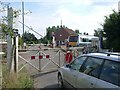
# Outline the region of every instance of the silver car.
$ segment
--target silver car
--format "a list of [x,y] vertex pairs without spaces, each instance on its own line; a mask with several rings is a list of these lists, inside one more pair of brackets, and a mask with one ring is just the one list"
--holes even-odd
[[58,70],[58,84],[61,89],[64,86],[71,88],[116,88],[120,90],[120,58],[120,54],[107,52],[108,53],[94,53],[84,54],[77,57],[74,61],[69,64],[65,65]]

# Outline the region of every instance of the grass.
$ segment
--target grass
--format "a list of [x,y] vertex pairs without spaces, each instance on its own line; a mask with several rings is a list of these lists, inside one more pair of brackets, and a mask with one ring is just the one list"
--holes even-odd
[[27,88],[32,89],[34,87],[34,83],[32,79],[31,79],[29,74],[28,74],[26,69],[25,68],[20,72],[16,74],[14,73],[9,73],[7,69],[7,65],[5,64],[2,65],[3,77],[2,84],[2,88],[16,88],[29,89]]

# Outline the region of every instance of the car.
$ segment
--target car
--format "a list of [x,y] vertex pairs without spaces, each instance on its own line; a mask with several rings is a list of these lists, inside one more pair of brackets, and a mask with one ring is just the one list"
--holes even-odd
[[106,52],[102,53],[98,52],[100,53],[92,53],[84,54],[80,55],[76,58],[70,63],[63,66],[58,69],[58,85],[61,89],[63,87],[74,88],[78,89],[79,88],[116,88],[120,90],[120,57],[119,59],[120,55],[119,53]]

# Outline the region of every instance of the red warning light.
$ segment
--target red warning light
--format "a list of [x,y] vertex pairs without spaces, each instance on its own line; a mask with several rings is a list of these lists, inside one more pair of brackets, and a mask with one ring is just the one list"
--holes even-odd
[[31,59],[35,59],[35,56],[31,56]]
[[40,54],[39,59],[42,59],[44,57],[41,55]]
[[50,59],[50,55],[46,55],[47,60],[49,57]]

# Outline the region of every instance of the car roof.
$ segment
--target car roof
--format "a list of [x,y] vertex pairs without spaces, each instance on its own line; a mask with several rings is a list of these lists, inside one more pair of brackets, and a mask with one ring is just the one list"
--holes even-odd
[[116,53],[106,52],[104,53],[91,53],[81,55],[83,56],[88,56],[100,58],[107,59],[114,61],[120,62],[120,53]]

